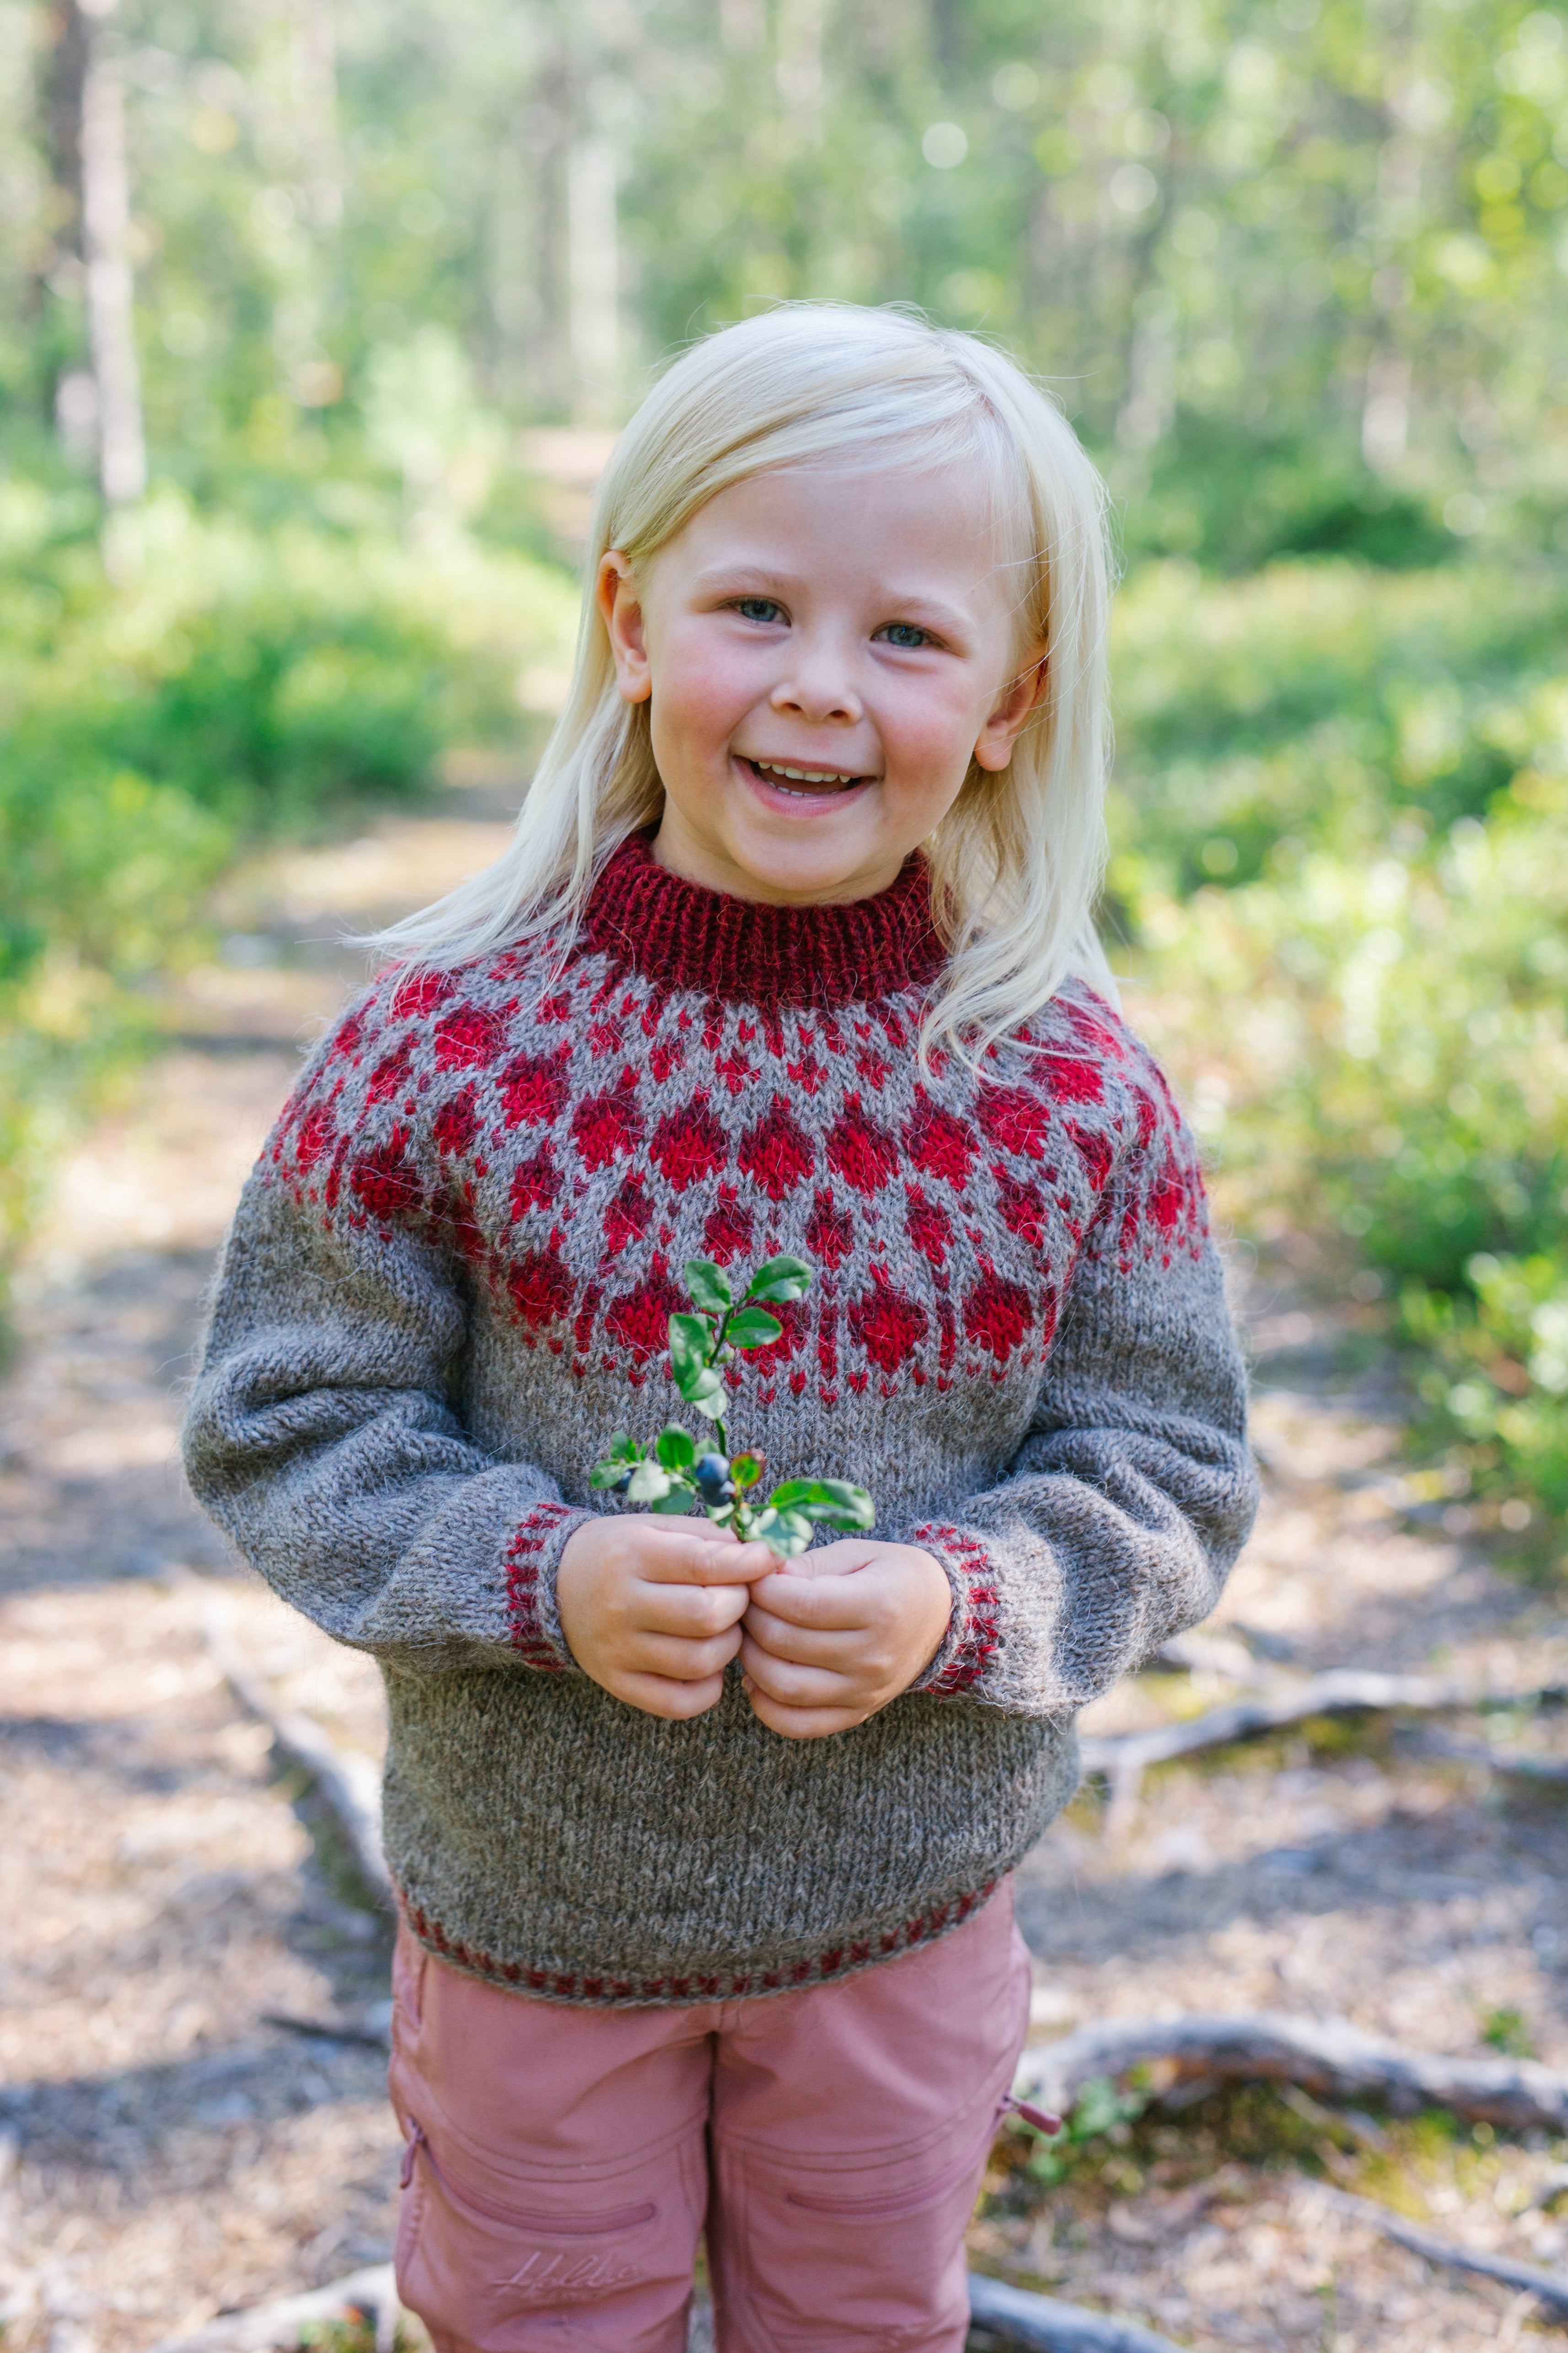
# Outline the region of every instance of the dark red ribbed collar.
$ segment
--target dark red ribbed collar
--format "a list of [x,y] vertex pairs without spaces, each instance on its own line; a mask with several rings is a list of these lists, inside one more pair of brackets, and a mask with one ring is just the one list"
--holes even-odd
[[889,889],[871,898],[844,904],[790,907],[736,899],[685,881],[655,862],[647,833],[623,842],[610,860],[589,898],[578,935],[583,945],[609,955],[667,988],[697,990],[709,997],[759,1005],[789,1003],[826,1006],[876,1000],[930,981],[943,964],[944,951],[932,927],[925,862],[916,853]]

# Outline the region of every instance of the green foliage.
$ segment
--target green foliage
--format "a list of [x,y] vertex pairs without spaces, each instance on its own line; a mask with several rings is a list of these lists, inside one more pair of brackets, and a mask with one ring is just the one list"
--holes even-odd
[[1428,564],[1477,533],[1545,544],[1565,505],[1563,228],[1568,184],[1562,128],[1568,61],[1561,16],[1514,1],[1414,0],[1394,20],[1362,1],[1289,12],[1198,0],[1174,15],[1145,0],[1111,15],[1077,0],[1046,12],[993,0],[932,16],[884,4],[826,10],[820,51],[781,9],[773,48],[762,10],[726,10],[723,42],[696,0],[659,0],[646,12],[650,117],[635,151],[631,228],[659,345],[779,297],[912,298],[949,322],[1001,335],[1053,380],[1112,473],[1131,554],[1178,553],[1239,573],[1287,553],[1351,552],[1378,563]]
[[459,537],[433,551],[290,526],[268,534],[203,518],[172,494],[116,522],[104,556],[81,533],[79,501],[13,482],[0,487],[0,1264],[23,1226],[77,1104],[153,1029],[147,985],[196,948],[205,892],[245,842],[335,823],[353,802],[416,793],[445,742],[507,733],[517,722],[512,683],[524,659],[563,659],[574,617],[570,588],[527,559],[488,554]]
[[[943,322],[1006,337],[1053,383],[1113,472],[1129,547],[1243,574],[1284,554],[1347,552],[1378,564],[1432,564],[1469,540],[1547,548],[1568,507],[1567,46],[1561,12],[1521,0],[1413,0],[1394,16],[1363,0],[1279,10],[1237,0],[1037,7],[999,0],[921,10],[893,0],[807,5],[667,0],[586,17],[560,0],[468,0],[458,12],[397,0],[338,25],[330,65],[307,17],[237,0],[141,0],[125,23],[145,396],[154,476],[265,521],[336,504],[457,512],[530,544],[540,522],[508,457],[509,420],[624,414],[649,364],[698,332],[782,297],[919,301]],[[43,87],[50,42],[45,12],[0,0],[10,73],[0,78],[0,123],[16,232],[0,250],[0,448],[29,472],[47,466],[55,386],[89,350],[69,191],[51,185]],[[570,241],[594,142],[613,146],[622,179],[619,245]],[[583,330],[612,307],[619,277],[623,332],[584,374]]]
[[1205,584],[1185,562],[1147,565],[1121,595],[1117,617],[1118,764],[1114,889],[1133,895],[1155,887],[1184,897],[1205,883],[1287,878],[1310,849],[1356,861],[1394,848],[1408,857],[1463,817],[1484,818],[1539,745],[1562,740],[1564,643],[1568,641],[1568,565],[1470,565],[1393,578],[1359,563],[1275,564],[1243,584]]
[[1017,2129],[1032,2134],[1034,2144],[1025,2164],[1033,2179],[1048,2188],[1064,2181],[1083,2165],[1101,2165],[1111,2148],[1125,2147],[1130,2137],[1129,2127],[1148,2110],[1151,2095],[1135,2070],[1123,2089],[1109,2077],[1093,2079],[1084,2086],[1060,2132],[1053,2136],[1036,2132],[1032,2126],[1020,2123]]
[[736,1304],[727,1275],[711,1261],[688,1261],[683,1273],[697,1313],[676,1312],[668,1318],[670,1369],[681,1397],[714,1424],[713,1449],[707,1451],[682,1426],[668,1425],[648,1450],[619,1432],[589,1475],[595,1490],[623,1494],[630,1505],[680,1514],[699,1501],[710,1520],[745,1539],[761,1539],[785,1559],[805,1549],[818,1523],[847,1529],[868,1528],[875,1522],[872,1500],[863,1488],[838,1480],[783,1482],[761,1507],[749,1499],[763,1472],[763,1458],[745,1452],[731,1458],[725,1425],[728,1400],[724,1370],[739,1354],[754,1354],[782,1338],[784,1326],[756,1303],[789,1303],[803,1296],[812,1278],[808,1265],[784,1255],[759,1267]]
[[1403,1334],[1422,1351],[1417,1384],[1430,1435],[1438,1447],[1456,1443],[1471,1468],[1471,1484],[1481,1496],[1500,1500],[1500,1525],[1517,1535],[1544,1521],[1546,1532],[1568,1512],[1568,1244],[1524,1259],[1479,1252],[1466,1263],[1466,1288],[1452,1293],[1413,1283],[1400,1296]]
[[1563,571],[1510,576],[1478,568],[1396,577],[1339,565],[1271,567],[1245,589],[1149,574],[1129,595],[1119,660],[1124,709],[1114,885],[1143,977],[1157,990],[1152,1025],[1182,1073],[1199,1129],[1217,1156],[1226,1209],[1248,1231],[1338,1235],[1341,1280],[1356,1260],[1399,1298],[1403,1334],[1423,1352],[1427,1436],[1467,1451],[1480,1491],[1558,1511],[1568,1497],[1568,1365],[1560,1365],[1568,1237],[1568,702]]
[[1534,2048],[1523,2013],[1515,2008],[1493,2008],[1486,2013],[1481,2025],[1481,2040],[1491,2048],[1508,2056],[1529,2059],[1534,2057]]

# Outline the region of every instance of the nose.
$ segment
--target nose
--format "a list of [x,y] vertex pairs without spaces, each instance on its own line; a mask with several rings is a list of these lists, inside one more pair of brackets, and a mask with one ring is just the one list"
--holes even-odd
[[830,639],[804,640],[797,637],[791,641],[789,672],[773,688],[769,698],[771,707],[778,712],[799,716],[814,723],[858,724],[864,716],[864,707],[853,683],[851,663],[846,649]]

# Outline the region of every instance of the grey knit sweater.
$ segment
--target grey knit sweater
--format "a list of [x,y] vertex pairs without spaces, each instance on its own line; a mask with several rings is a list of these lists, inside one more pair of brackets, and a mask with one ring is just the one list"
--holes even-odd
[[[616,854],[563,968],[540,949],[378,982],[318,1048],[247,1184],[225,1255],[184,1443],[196,1496],[280,1594],[335,1637],[377,1657],[389,1692],[386,1849],[409,1923],[432,1950],[495,1982],[574,2003],[687,2002],[820,1982],[955,1926],[1035,1840],[1076,1785],[1073,1713],[1214,1602],[1255,1508],[1238,1364],[1193,1147],[1158,1070],[1112,1011],[1077,984],[988,1059],[984,1081],[954,1057],[921,1075],[913,1050],[919,1008],[942,960],[918,860],[881,897],[852,905],[790,911],[729,901],[666,874],[639,838]],[[870,1487],[881,1533],[930,1548],[953,1588],[950,1630],[921,1684],[856,1729],[796,1744],[756,1721],[732,1668],[719,1705],[689,1724],[637,1713],[581,1673],[563,1641],[552,1592],[563,1543],[593,1508],[589,1468],[617,1427],[647,1440],[680,1409],[661,1352],[685,1258],[748,1263],[787,1250],[818,1273],[773,1349],[750,1361],[731,1424],[777,1476],[839,1475]]]

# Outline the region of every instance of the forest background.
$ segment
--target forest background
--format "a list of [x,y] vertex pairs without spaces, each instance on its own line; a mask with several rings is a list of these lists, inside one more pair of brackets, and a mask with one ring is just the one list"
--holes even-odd
[[1561,1564],[1568,1439],[1568,22],[1506,0],[0,0],[0,1254],[16,1250],[71,1125],[159,1030],[171,976],[212,948],[211,890],[267,836],[340,829],[371,801],[430,793],[455,751],[536,745],[570,660],[583,489],[653,366],[695,334],[785,296],[915,301],[940,321],[998,336],[1052,385],[1112,484],[1126,571],[1116,639],[1118,749],[1108,936],[1199,1124],[1237,1249],[1358,1303],[1374,1340],[1405,1349],[1430,1488],[1539,1575]]

